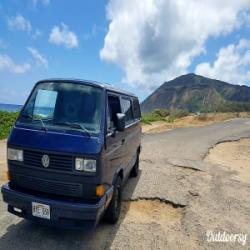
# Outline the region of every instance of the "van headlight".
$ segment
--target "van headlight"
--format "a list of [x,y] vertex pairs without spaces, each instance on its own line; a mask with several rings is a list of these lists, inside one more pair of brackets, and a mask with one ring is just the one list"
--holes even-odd
[[10,148],[8,148],[7,151],[7,156],[8,160],[19,161],[21,161],[22,163],[23,159],[23,150],[16,149]]
[[96,160],[92,159],[76,158],[75,161],[75,170],[80,171],[88,172],[93,173],[97,172],[96,171]]

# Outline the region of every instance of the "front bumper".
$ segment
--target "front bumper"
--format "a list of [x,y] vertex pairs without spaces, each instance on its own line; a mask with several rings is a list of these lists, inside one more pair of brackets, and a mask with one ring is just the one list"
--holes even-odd
[[[12,189],[11,188],[8,183],[3,185],[1,189],[3,197],[4,202],[8,203],[8,210],[9,212],[18,216],[24,218],[31,220],[36,221],[42,224],[52,225],[67,228],[84,228],[89,229],[93,228],[97,225],[107,206],[112,196],[113,192],[113,187],[106,191],[105,195],[95,204],[91,204],[65,201],[57,200],[36,196]],[[32,202],[42,203],[50,206],[50,220],[44,219],[39,218],[32,215]]]

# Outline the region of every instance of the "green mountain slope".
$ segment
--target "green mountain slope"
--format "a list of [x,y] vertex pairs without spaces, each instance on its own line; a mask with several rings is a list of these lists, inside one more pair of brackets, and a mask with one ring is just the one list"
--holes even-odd
[[210,112],[219,111],[223,112],[236,111],[250,111],[250,87],[237,85],[233,85],[228,83],[216,80],[193,74],[187,74],[165,83],[157,89],[141,103],[141,108],[143,113],[146,113],[158,108],[165,109],[187,109],[192,112]]

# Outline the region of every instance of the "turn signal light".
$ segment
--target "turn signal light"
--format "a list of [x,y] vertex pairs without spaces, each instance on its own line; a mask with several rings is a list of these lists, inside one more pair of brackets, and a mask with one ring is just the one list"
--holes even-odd
[[97,185],[96,188],[96,195],[99,196],[103,196],[105,192],[105,190],[104,185]]

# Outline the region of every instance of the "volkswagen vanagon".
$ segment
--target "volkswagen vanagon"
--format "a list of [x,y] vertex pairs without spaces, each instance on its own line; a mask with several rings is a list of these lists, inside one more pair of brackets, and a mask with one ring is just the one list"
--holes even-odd
[[106,84],[82,80],[55,79],[41,80],[35,85],[10,133],[7,143],[8,173],[9,182],[2,187],[3,200],[8,204],[8,211],[13,214],[39,223],[52,224],[67,227],[87,228],[96,226],[99,221],[103,216],[108,223],[116,223],[119,217],[121,208],[121,194],[123,185],[128,177],[138,175],[139,159],[141,144],[140,109],[138,98],[134,95]]

